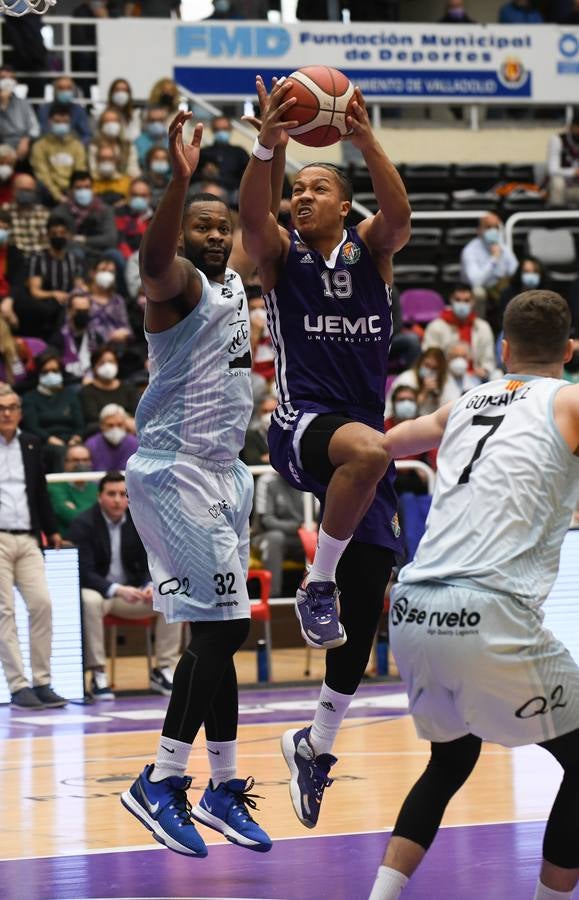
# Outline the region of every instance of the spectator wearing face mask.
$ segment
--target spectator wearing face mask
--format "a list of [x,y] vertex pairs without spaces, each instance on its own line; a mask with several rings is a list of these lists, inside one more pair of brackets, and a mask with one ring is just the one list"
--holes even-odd
[[164,110],[166,119],[171,120],[177,113],[179,106],[179,90],[175,81],[170,78],[160,78],[153,86],[150,92],[148,100],[148,105],[154,107],[158,106]]
[[153,209],[156,209],[158,203],[166,188],[171,175],[171,169],[168,150],[163,147],[157,147],[153,146],[146,154],[143,171],[145,180],[149,186],[151,193],[151,205]]
[[516,296],[520,293],[527,290],[544,289],[548,289],[549,286],[542,263],[535,257],[531,256],[526,256],[521,259],[519,268],[501,294],[500,304],[501,312],[501,321],[508,303]]
[[48,133],[39,138],[33,145],[30,156],[31,167],[40,185],[44,188],[53,204],[63,202],[73,172],[86,167],[86,153],[84,145],[71,131],[71,119],[68,105],[53,102],[49,110]]
[[470,285],[476,298],[478,313],[489,321],[494,331],[498,332],[500,324],[499,308],[500,296],[508,281],[518,268],[518,260],[506,243],[501,219],[493,212],[481,218],[479,225],[479,235],[471,240],[463,249],[461,255],[461,280]]
[[131,179],[129,175],[121,173],[118,168],[116,151],[108,142],[97,146],[95,167],[92,171],[94,193],[103,200],[106,204],[111,206],[127,198],[130,189]]
[[101,411],[99,417],[99,433],[87,439],[86,446],[90,451],[95,471],[124,470],[129,457],[136,452],[138,445],[136,437],[128,431],[127,422],[127,413],[124,408],[117,404],[109,403]]
[[118,236],[118,242],[117,247],[126,260],[133,253],[139,249],[142,237],[147,229],[153,214],[151,203],[151,191],[146,179],[138,178],[132,181],[127,202],[116,207],[115,212],[115,219]]
[[91,370],[91,352],[95,349],[91,344],[88,329],[90,314],[90,301],[87,293],[73,293],[68,300],[65,321],[59,329],[50,338],[48,343],[58,351],[66,372],[68,376],[76,381],[82,380]]
[[39,136],[40,132],[38,121],[31,105],[27,100],[17,97],[15,93],[17,82],[14,71],[11,67],[3,64],[0,68],[0,142],[7,144],[13,148],[19,162],[25,160],[29,154],[31,142]]
[[498,20],[500,24],[519,25],[525,25],[540,24],[544,22],[543,17],[539,11],[535,9],[531,0],[512,0],[512,2],[507,2],[500,8]]
[[[385,431],[389,430],[402,422],[418,418],[418,391],[409,385],[400,384],[391,392],[392,415],[385,420]],[[419,469],[405,469],[400,470],[397,474],[395,488],[398,495],[405,493],[426,494],[428,488],[427,473]],[[403,458],[406,460],[418,460],[425,463],[435,470],[436,466],[436,450]]]
[[45,457],[49,471],[60,471],[66,445],[70,443],[80,443],[84,425],[82,411],[77,393],[73,387],[65,386],[62,363],[57,353],[50,348],[36,357],[36,368],[38,379],[37,387],[25,393],[22,402],[24,428],[40,438],[45,446]]
[[125,426],[134,434],[135,428],[133,417],[138,403],[138,396],[135,386],[129,382],[120,380],[118,376],[119,372],[119,355],[112,346],[104,344],[92,353],[91,361],[92,380],[88,383],[84,384],[79,393],[79,398],[81,403],[86,424],[85,434],[92,434],[98,429],[101,410],[107,405],[114,403],[123,407],[129,415]]
[[220,179],[226,188],[231,191],[238,190],[241,179],[249,158],[248,154],[242,147],[230,144],[232,129],[230,120],[224,116],[217,116],[212,120],[213,144],[201,149],[199,164],[199,171],[203,172],[206,164],[211,163],[217,168]]
[[453,380],[449,378],[448,367],[445,354],[439,347],[432,347],[422,351],[412,367],[397,375],[393,382],[386,398],[384,418],[388,421],[393,415],[392,397],[395,390],[401,385],[412,387],[417,392],[418,415],[426,415],[434,412],[446,403],[454,401],[459,398],[460,394]]
[[[48,484],[49,495],[58,526],[58,530],[65,539],[71,524],[78,515],[97,502],[98,489],[96,482],[82,480],[53,483]],[[93,470],[92,458],[89,450],[84,444],[68,445],[64,454],[63,471],[67,473],[88,472]]]
[[133,178],[140,174],[140,168],[136,149],[132,142],[123,137],[123,121],[121,115],[116,109],[106,108],[101,114],[98,120],[95,135],[88,148],[89,167],[91,172],[95,172],[98,148],[106,144],[114,150],[118,171]]
[[459,24],[473,24],[476,22],[467,14],[464,3],[464,0],[447,0],[445,13],[439,21],[440,23]]
[[[53,81],[54,97],[54,102],[66,107],[69,111],[71,131],[84,145],[88,144],[92,134],[89,118],[85,108],[81,104],[74,102],[78,92],[75,83],[69,76],[61,75]],[[38,118],[42,134],[50,133],[50,115],[51,103],[45,103],[38,108]]]
[[0,144],[0,207],[13,201],[14,191],[14,172],[17,159],[15,150],[9,144]]
[[460,340],[450,345],[447,351],[447,358],[449,377],[453,379],[461,395],[474,388],[479,387],[482,381],[480,376],[474,374],[472,365],[470,345],[465,341]]
[[450,306],[441,311],[440,315],[427,325],[422,344],[423,350],[436,347],[447,353],[450,347],[459,340],[464,341],[469,347],[472,360],[472,373],[485,381],[496,370],[495,339],[491,328],[485,320],[476,315],[474,308],[474,297],[469,285],[460,283],[455,286],[450,298]]
[[49,248],[31,256],[28,283],[28,289],[31,300],[29,307],[23,304],[19,309],[21,324],[28,334],[40,337],[47,340],[63,319],[63,308],[67,305],[69,294],[76,289],[81,289],[84,285],[81,268],[77,257],[70,248],[70,220],[66,217],[53,214],[48,221],[47,226]]
[[107,96],[108,104],[108,108],[116,111],[120,118],[122,126],[122,136],[127,141],[134,142],[141,132],[141,112],[134,104],[132,89],[130,84],[125,78],[116,78],[110,84]]
[[105,252],[109,253],[116,249],[117,235],[113,210],[94,194],[92,177],[87,170],[77,170],[72,176],[68,193],[63,203],[54,210],[55,214],[68,216],[73,222],[73,235],[72,246],[87,266],[93,265]]
[[104,343],[113,342],[117,345],[124,345],[134,337],[129,322],[126,301],[116,290],[116,269],[113,260],[101,259],[90,272],[87,291],[90,301],[89,336],[91,341]]
[[14,196],[13,201],[5,206],[3,211],[7,212],[10,216],[10,235],[9,242],[18,248],[25,257],[29,257],[32,253],[42,251],[48,245],[47,232],[47,223],[50,213],[48,209],[38,202],[36,181],[32,175],[25,173],[19,173],[14,176]]
[[160,147],[168,149],[168,119],[166,107],[158,106],[151,106],[144,110],[142,117],[142,129],[140,134],[137,138],[134,143],[140,165],[144,166],[147,155],[153,147]]

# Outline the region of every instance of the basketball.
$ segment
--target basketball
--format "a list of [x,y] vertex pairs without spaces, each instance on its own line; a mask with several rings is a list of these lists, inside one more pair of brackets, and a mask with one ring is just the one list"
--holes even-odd
[[354,88],[349,79],[340,71],[332,67],[315,65],[301,68],[293,72],[289,77],[293,84],[285,99],[296,97],[297,101],[288,113],[289,118],[300,122],[299,126],[287,130],[293,139],[306,146],[320,147],[332,145],[348,132],[346,116],[350,114],[353,100]]

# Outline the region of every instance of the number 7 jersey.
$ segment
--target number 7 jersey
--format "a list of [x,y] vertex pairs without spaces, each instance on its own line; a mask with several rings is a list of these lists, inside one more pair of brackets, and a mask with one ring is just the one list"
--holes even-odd
[[425,532],[413,561],[401,570],[400,583],[436,581],[465,585],[513,596],[531,607],[539,607],[548,594],[558,571],[561,544],[579,496],[579,458],[573,455],[554,423],[553,404],[556,393],[569,383],[554,378],[517,375],[508,375],[466,393],[452,409],[438,455],[436,485]]

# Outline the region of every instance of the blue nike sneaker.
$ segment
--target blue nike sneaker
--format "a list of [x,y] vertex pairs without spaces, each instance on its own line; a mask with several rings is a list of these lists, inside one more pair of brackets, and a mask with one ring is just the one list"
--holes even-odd
[[310,740],[311,726],[298,730],[289,730],[284,733],[281,740],[282,752],[290,771],[290,795],[296,815],[305,827],[312,828],[316,826],[325,788],[331,786],[334,780],[328,777],[331,767],[337,762],[337,758],[329,753],[316,756]]
[[295,605],[297,617],[300,622],[301,633],[306,643],[313,648],[322,649],[331,649],[343,645],[347,639],[345,630],[339,619],[339,592],[334,582],[313,582],[303,584],[297,589]]
[[192,810],[192,816],[198,821],[223,834],[227,840],[242,847],[259,852],[268,852],[272,846],[272,841],[262,828],[257,824],[249,813],[248,808],[257,809],[254,798],[259,796],[249,794],[255,783],[253,778],[246,779],[232,779],[221,783],[215,787],[211,779],[199,803]]
[[149,778],[153,768],[152,764],[147,766],[127,791],[121,795],[121,802],[151,832],[156,840],[176,852],[187,856],[206,857],[208,852],[205,843],[199,834],[191,817],[191,806],[185,793],[191,784],[191,778],[175,776],[168,777],[158,782],[151,782]]

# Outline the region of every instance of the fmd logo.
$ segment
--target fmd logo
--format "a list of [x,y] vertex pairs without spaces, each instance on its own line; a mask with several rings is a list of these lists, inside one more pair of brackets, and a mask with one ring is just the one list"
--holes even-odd
[[560,37],[558,50],[563,59],[557,62],[557,70],[558,74],[579,74],[579,38],[575,33],[567,32]]
[[196,25],[194,26],[179,26],[176,30],[176,56],[181,57],[189,57],[195,54],[211,57],[245,58],[250,57],[279,57],[287,52],[291,44],[290,33],[283,27],[261,26],[230,25],[226,26]]

